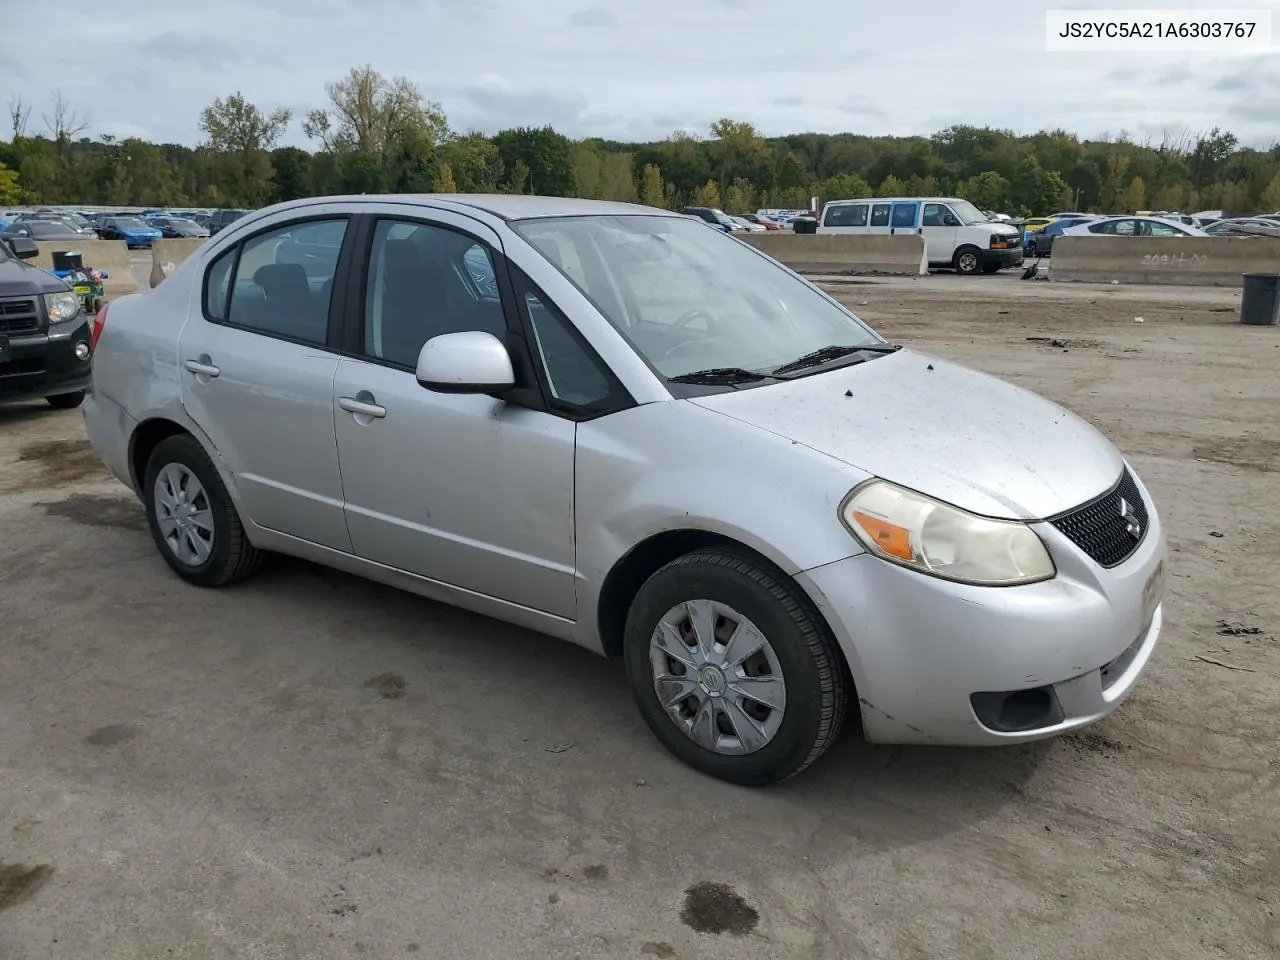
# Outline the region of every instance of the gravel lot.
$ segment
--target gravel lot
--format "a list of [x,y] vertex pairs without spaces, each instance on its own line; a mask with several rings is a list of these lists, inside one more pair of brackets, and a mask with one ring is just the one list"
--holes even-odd
[[1064,403],[1102,427],[1132,459],[1158,500],[1173,550],[1165,635],[1148,676],[1118,714],[1080,735],[1003,751],[870,748],[848,737],[807,774],[774,790],[741,790],[693,774],[663,753],[632,708],[620,668],[567,645],[298,562],[280,561],[259,579],[220,593],[183,586],[153,551],[137,501],[105,475],[87,446],[78,413],[54,413],[40,404],[0,409],[0,539],[6,555],[0,613],[0,959],[417,958],[1029,958],[1274,958],[1280,949],[1280,376],[1280,328],[1241,327],[1232,291],[1078,286],[940,277],[833,284],[830,288],[888,336],[1011,379]]

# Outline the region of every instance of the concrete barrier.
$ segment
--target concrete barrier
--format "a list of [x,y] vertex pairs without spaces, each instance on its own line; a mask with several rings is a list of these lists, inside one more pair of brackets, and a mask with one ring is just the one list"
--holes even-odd
[[803,235],[779,231],[761,233],[735,234],[739,238],[797,272],[837,274],[842,273],[869,273],[907,275],[922,275],[927,273],[926,247],[923,237],[914,234],[896,235],[866,235],[832,234]]
[[152,246],[152,269],[149,276],[150,287],[155,288],[186,259],[207,242],[205,239],[163,239],[154,242]]
[[136,292],[140,286],[134,274],[127,247],[122,240],[90,240],[86,241],[48,241],[38,242],[38,255],[29,262],[45,270],[53,270],[52,256],[54,252],[80,251],[85,266],[106,272],[108,276],[104,283],[104,293],[109,298]]
[[1280,237],[1166,237],[1058,236],[1053,243],[1049,274],[1050,280],[1103,283],[1165,284],[1240,287],[1243,273],[1280,273]]

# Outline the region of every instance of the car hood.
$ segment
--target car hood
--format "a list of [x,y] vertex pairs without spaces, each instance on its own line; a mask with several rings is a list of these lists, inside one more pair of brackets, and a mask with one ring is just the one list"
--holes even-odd
[[69,289],[68,285],[59,279],[38,268],[19,261],[5,259],[0,261],[0,298],[20,296],[33,296],[43,294],[60,292]]
[[981,515],[1010,519],[1044,519],[1078,506],[1114,486],[1124,462],[1116,448],[1092,426],[1055,403],[1006,382],[948,362],[906,350],[820,374],[738,391],[693,398],[690,402],[803,444],[861,470]]

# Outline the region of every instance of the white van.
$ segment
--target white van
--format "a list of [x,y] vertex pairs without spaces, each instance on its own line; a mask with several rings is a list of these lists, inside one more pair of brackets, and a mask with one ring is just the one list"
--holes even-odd
[[926,198],[879,198],[833,201],[824,204],[817,234],[893,235],[900,233],[920,234],[925,238],[929,266],[951,266],[961,274],[993,273],[1002,268],[1022,264],[1023,254],[1020,232],[1014,226],[991,220],[969,201],[956,198],[930,197]]

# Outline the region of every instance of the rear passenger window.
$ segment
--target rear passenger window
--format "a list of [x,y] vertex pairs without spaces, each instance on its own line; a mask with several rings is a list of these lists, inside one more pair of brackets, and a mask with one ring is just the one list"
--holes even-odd
[[880,204],[879,203],[872,206],[870,225],[874,227],[888,226],[890,215],[890,204],[886,203]]
[[292,224],[251,237],[238,247],[238,257],[229,304],[223,317],[208,307],[215,300],[216,276],[221,260],[211,267],[206,285],[206,308],[211,319],[222,319],[230,324],[266,334],[321,346],[327,339],[328,315],[334,279],[347,224],[345,219]]
[[908,228],[914,226],[917,209],[917,205],[913,203],[907,204],[900,203],[893,205],[891,225],[896,228]]
[[867,225],[869,209],[867,204],[842,204],[828,207],[824,221],[824,226],[835,226],[846,227]]

